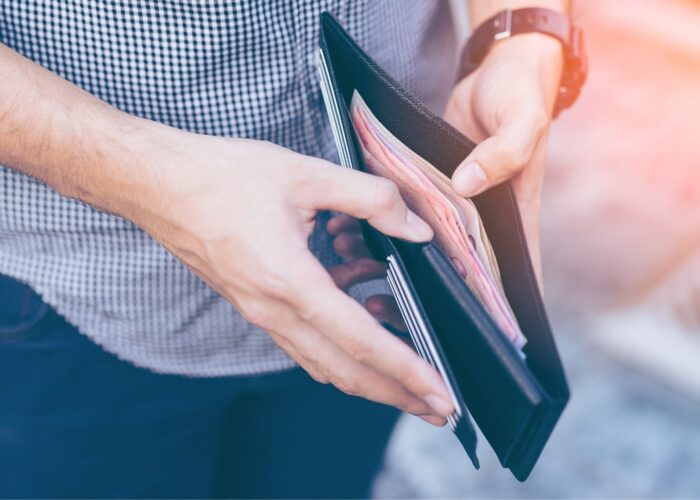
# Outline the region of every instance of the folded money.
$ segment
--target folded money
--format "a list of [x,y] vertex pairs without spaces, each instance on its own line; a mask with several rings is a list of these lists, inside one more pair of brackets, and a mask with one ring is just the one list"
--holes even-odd
[[448,178],[427,161],[412,151],[383,126],[371,111],[359,93],[355,90],[351,103],[351,115],[353,124],[359,139],[364,161],[368,170],[372,173],[392,180],[398,187],[407,205],[433,228],[436,243],[450,259],[457,271],[494,319],[500,328],[516,347],[522,348],[526,341],[504,293],[497,262],[475,206],[470,200],[462,197],[454,191]]

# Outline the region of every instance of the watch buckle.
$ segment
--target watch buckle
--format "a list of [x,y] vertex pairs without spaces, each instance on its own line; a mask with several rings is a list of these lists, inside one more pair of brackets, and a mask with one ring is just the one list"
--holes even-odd
[[569,70],[572,74],[572,79],[575,84],[580,86],[584,83],[587,73],[587,58],[583,48],[584,44],[584,38],[583,31],[577,26],[572,24],[570,32],[570,41],[569,43],[570,53],[567,59],[567,65]]
[[494,27],[499,31],[495,33],[494,38],[497,41],[506,38],[510,37],[512,34],[512,9],[507,9],[499,13],[499,14],[494,21]]

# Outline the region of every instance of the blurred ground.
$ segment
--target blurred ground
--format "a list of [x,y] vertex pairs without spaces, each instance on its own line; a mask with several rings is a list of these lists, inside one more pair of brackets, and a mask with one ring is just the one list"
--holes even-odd
[[447,429],[436,430],[416,419],[404,418],[393,439],[385,472],[376,486],[377,497],[561,497],[572,498],[649,497],[700,498],[700,257],[700,9],[698,0],[578,0],[575,14],[586,30],[591,75],[580,101],[553,126],[543,207],[543,253],[548,307],[572,389],[572,400],[530,479],[521,485],[500,467],[484,439],[480,440],[481,471],[473,471],[456,440]]
[[557,295],[574,293],[586,306],[635,301],[672,274],[699,252],[700,244],[700,162],[697,148],[700,134],[700,3],[677,0],[588,0],[576,2],[577,17],[586,30],[591,75],[579,101],[556,122],[551,131],[548,172],[543,203],[543,244],[547,253],[545,269]]
[[397,430],[387,458],[387,468],[375,487],[375,495],[381,498],[700,498],[700,406],[674,391],[624,367],[589,346],[583,339],[586,323],[556,320],[554,324],[560,334],[560,345],[573,393],[573,397],[533,473],[525,483],[519,483],[501,466],[483,438],[479,441],[479,452],[482,468],[476,472],[471,466],[457,440],[447,428],[436,429],[418,419],[405,417]]

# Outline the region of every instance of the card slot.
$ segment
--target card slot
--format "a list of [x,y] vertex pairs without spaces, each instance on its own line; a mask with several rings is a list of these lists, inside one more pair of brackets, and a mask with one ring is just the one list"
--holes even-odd
[[417,326],[417,330],[426,350],[429,354],[430,358],[434,360],[435,368],[445,381],[447,387],[454,405],[457,416],[461,417],[462,413],[456,393],[445,368],[444,363],[435,346],[432,338],[422,317],[416,304],[416,300],[411,294],[405,277],[396,262],[396,258],[392,255],[388,255],[387,259],[389,263],[389,269],[393,269],[393,273],[399,285],[397,288],[402,294],[401,298],[407,302],[408,308],[412,311],[416,311],[413,318]]
[[[340,114],[336,104],[337,96],[332,89],[330,85],[330,75],[324,52],[319,49],[318,56],[318,62],[320,73],[320,79],[322,95],[331,121],[333,135],[337,146],[342,144],[340,130],[338,126]],[[338,152],[342,155],[342,151]]]
[[330,73],[323,49],[318,51],[318,61],[320,72],[320,79],[322,96],[327,109],[329,112],[331,128],[338,151],[341,163],[345,168],[353,168],[350,158],[350,147],[346,138],[348,133],[344,129],[338,104],[339,96],[335,92],[331,84]]
[[336,102],[338,97],[330,86],[330,75],[323,51],[318,51],[318,64],[320,76],[321,90],[321,95],[326,106],[327,114],[330,119],[331,129],[341,163],[346,167],[347,159],[345,156],[346,144],[347,142],[341,133],[340,118],[340,114]]
[[[418,330],[421,335],[421,339],[425,342],[427,349],[430,353],[431,357],[436,360],[437,369],[445,380],[456,408],[458,412],[459,410],[457,399],[451,384],[447,376],[446,371],[443,365],[443,361],[439,355],[431,337],[427,332],[427,327],[421,315],[417,314],[415,318],[418,324]],[[416,300],[408,290],[407,280],[397,265],[394,255],[389,255],[387,258],[391,267],[393,267],[395,276],[400,285],[399,290],[406,292],[403,299],[408,302],[409,306],[412,311],[418,311]]]
[[398,288],[399,287],[392,272],[388,276],[389,284],[393,294],[397,301],[398,306],[409,331],[412,340],[420,356],[425,359],[437,370],[437,367],[434,361],[429,355],[419,337],[415,319],[402,297],[401,293]]
[[[419,356],[428,361],[434,369],[439,372],[439,368],[426,349],[421,339],[421,333],[416,325],[415,314],[412,312],[403,298],[400,288],[395,279],[391,265],[388,274],[388,282],[393,294],[397,301],[401,313],[405,321],[411,338],[418,352]],[[453,432],[456,432],[459,419],[460,419],[459,406],[457,402],[453,401],[456,409],[455,413],[447,417],[448,424]],[[441,374],[449,389],[451,383]]]
[[[404,316],[410,322],[406,325],[409,327],[409,333],[419,335],[419,328],[415,317],[416,313],[410,309],[410,307],[404,297],[405,291],[399,289],[400,286],[396,277],[394,268],[390,264],[388,272],[388,279],[390,282],[394,296]],[[430,356],[423,342],[418,339],[415,339],[419,350],[422,355],[430,360],[431,364],[435,364]]]
[[431,355],[423,339],[424,333],[420,331],[416,317],[416,313],[412,311],[404,296],[406,291],[402,290],[395,275],[394,269],[390,267],[390,271],[389,277],[391,281],[392,290],[409,329],[413,341],[420,355],[427,360],[438,371],[437,364]]

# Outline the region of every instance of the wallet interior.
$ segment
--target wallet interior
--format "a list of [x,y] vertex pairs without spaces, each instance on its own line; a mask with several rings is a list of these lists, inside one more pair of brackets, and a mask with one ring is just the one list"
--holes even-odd
[[[384,236],[365,223],[363,230],[368,245],[376,257],[383,259],[390,255],[398,255],[406,268],[416,294],[429,321],[431,333],[438,339],[467,407],[504,466],[510,468],[518,479],[523,480],[529,475],[569,397],[569,391],[550,328],[533,269],[516,200],[510,182],[505,182],[473,198],[494,251],[501,273],[504,291],[527,341],[524,360],[464,282],[439,248],[432,243],[416,244]],[[365,170],[348,111],[353,92],[357,90],[377,117],[398,139],[449,177],[476,145],[428,110],[381,69],[360,49],[330,14],[321,15],[321,49],[327,56],[332,85],[343,100],[339,104],[343,129],[348,136],[350,162]],[[457,434],[468,453],[476,439],[467,419]]]

